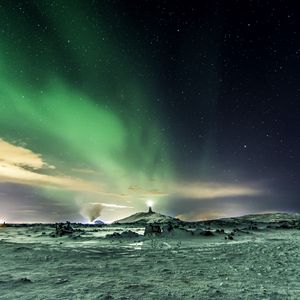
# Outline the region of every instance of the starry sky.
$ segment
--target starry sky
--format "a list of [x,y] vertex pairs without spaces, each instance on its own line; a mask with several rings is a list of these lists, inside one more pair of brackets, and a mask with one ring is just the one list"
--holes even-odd
[[299,6],[295,1],[142,1],[138,0],[126,1],[56,1],[44,0],[40,1],[7,1],[0,3],[0,220],[10,222],[53,222],[66,220],[84,222],[98,218],[108,223],[147,208],[147,201],[152,200],[154,210],[186,220],[195,220],[280,211],[299,212],[300,146],[299,124],[300,67]]

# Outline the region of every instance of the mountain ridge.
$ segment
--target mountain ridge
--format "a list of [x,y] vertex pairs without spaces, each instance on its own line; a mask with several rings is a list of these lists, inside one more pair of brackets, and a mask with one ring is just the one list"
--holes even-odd
[[147,212],[139,212],[122,219],[113,222],[113,224],[139,224],[158,223],[177,222],[181,221],[179,219],[169,216],[165,215],[152,211],[152,207],[149,207],[149,211]]

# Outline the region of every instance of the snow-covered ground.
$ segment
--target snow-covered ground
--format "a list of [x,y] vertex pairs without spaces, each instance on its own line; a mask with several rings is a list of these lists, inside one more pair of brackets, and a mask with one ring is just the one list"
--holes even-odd
[[[300,299],[300,229],[292,229],[287,230],[267,228],[236,233],[233,240],[225,240],[226,234],[219,233],[212,236],[161,237],[157,238],[109,239],[104,238],[105,234],[117,231],[121,232],[125,228],[120,226],[96,227],[83,227],[86,233],[77,238],[67,236],[56,238],[49,237],[49,233],[53,231],[53,227],[40,225],[32,227],[8,227],[0,228],[0,299],[173,299]],[[129,228],[142,234],[144,228]],[[226,226],[225,233],[232,230]]]

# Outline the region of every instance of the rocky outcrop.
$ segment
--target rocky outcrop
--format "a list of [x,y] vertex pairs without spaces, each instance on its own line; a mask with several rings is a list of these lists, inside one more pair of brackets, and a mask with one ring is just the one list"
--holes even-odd
[[107,238],[137,238],[141,236],[137,233],[130,230],[126,230],[128,231],[120,232],[122,233],[115,232],[111,234],[107,234],[106,237]]
[[153,211],[151,207],[150,206],[148,212],[140,212],[114,222],[114,224],[126,224],[145,225],[151,223],[161,223],[159,224],[171,222],[174,223],[179,223],[180,221],[179,219],[173,218],[174,217],[164,215]]
[[55,232],[51,233],[50,236],[53,237],[61,237],[67,235],[72,235],[74,232],[75,231],[71,225],[70,222],[67,221],[66,223],[56,223],[55,226]]
[[149,223],[151,224],[146,224],[144,234],[144,236],[154,235],[155,236],[160,235],[162,232],[160,225],[156,223]]

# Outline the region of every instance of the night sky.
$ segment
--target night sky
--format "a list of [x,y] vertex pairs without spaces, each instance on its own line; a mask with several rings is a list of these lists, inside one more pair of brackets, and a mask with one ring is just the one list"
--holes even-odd
[[3,1],[0,6],[0,220],[10,222],[87,221],[90,211],[99,211],[101,220],[109,222],[147,208],[146,202],[152,200],[154,210],[186,220],[194,220],[279,211],[299,212],[300,146],[300,63],[300,6],[294,1],[44,1]]

